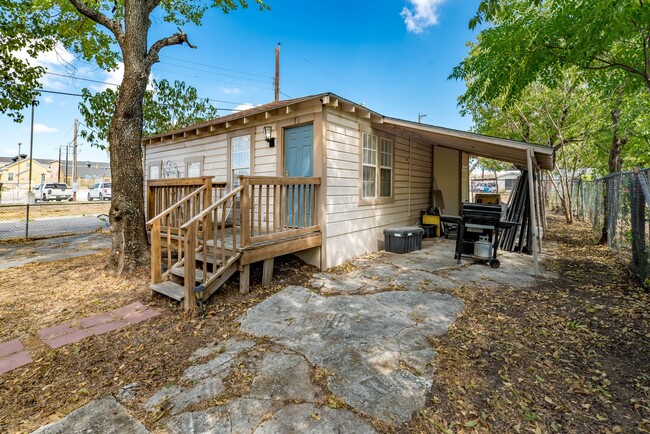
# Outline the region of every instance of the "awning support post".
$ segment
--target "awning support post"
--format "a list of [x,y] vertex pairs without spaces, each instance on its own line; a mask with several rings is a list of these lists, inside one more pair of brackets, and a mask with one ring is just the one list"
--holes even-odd
[[528,183],[529,189],[530,219],[530,229],[532,232],[532,237],[533,271],[534,275],[538,277],[539,273],[538,238],[539,237],[537,225],[536,212],[536,197],[533,172],[533,150],[529,148],[527,152]]

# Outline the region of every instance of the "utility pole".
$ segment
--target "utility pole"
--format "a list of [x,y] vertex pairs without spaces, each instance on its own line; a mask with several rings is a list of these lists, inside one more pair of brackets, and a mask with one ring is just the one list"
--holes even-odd
[[58,165],[57,182],[61,183],[60,182],[60,176],[62,171],[60,165],[61,167],[61,148],[59,145],[58,160]]
[[275,78],[274,82],[275,86],[275,101],[279,101],[280,87],[279,81],[280,79],[280,44],[278,41],[278,43],[275,50]]
[[66,144],[66,157],[65,176],[65,182],[67,185],[68,181],[68,170],[69,160],[68,158],[69,144]]
[[74,122],[73,139],[73,165],[72,172],[73,180],[72,178],[73,190],[73,201],[76,201],[77,185],[77,180],[78,176],[77,169],[77,147],[78,125],[78,119],[75,118]]
[[18,163],[17,178],[17,182],[18,190],[20,190],[20,173],[21,169],[20,165],[21,159],[21,148],[22,144],[20,141],[18,144],[19,151],[18,154]]
[[427,114],[422,114],[418,113],[418,123],[421,123],[421,119],[427,116]]

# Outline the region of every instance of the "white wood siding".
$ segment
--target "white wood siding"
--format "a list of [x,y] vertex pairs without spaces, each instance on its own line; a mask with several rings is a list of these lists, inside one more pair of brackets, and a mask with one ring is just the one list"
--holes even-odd
[[[213,176],[215,182],[226,182],[227,178],[227,149],[228,143],[226,133],[221,134],[174,142],[147,145],[146,150],[145,171],[151,165],[162,163],[163,165],[168,161],[177,165],[179,171],[180,177],[186,177],[185,159],[196,157],[203,157],[203,171],[202,176]],[[148,173],[145,173],[145,178],[148,179]]]
[[360,122],[364,122],[366,128],[371,128],[368,120],[357,121],[354,114],[344,113],[335,109],[328,109],[326,117],[326,180],[327,190],[326,207],[327,219],[325,268],[336,266],[349,259],[365,253],[383,249],[383,228],[417,225],[420,211],[429,207],[431,187],[432,146],[399,137],[388,136],[379,132],[374,133],[394,140],[393,189],[394,202],[375,205],[359,205],[360,159]]

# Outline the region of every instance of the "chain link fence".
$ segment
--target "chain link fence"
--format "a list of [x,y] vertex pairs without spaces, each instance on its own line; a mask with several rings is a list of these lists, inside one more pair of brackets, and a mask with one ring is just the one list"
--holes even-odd
[[5,240],[27,238],[40,238],[64,235],[86,233],[108,228],[108,215],[110,207],[110,202],[74,202],[38,203],[29,205],[23,204],[0,204],[0,240]]
[[649,218],[650,198],[650,167],[636,172],[621,172],[591,181],[577,180],[573,185],[574,216],[591,223],[595,234],[599,238],[605,234],[608,246],[618,252],[622,261],[628,264],[632,270],[646,286],[650,286],[650,222]]

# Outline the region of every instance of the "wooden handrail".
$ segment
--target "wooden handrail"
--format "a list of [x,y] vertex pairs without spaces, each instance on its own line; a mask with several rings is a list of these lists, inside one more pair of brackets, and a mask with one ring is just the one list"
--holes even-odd
[[201,192],[206,190],[206,186],[202,186],[187,195],[170,207],[160,213],[154,217],[145,224],[149,227],[157,220],[161,219],[188,201],[193,197],[197,195]]
[[202,176],[204,177],[182,178],[173,178],[159,179],[151,180],[147,181],[147,186],[150,187],[177,186],[195,186],[204,185],[207,181],[212,182],[212,176]]
[[238,178],[248,180],[248,185],[305,185],[309,184],[314,185],[321,185],[321,178],[317,177],[279,177],[257,176],[241,176]]
[[192,225],[206,217],[208,215],[215,209],[232,198],[234,196],[238,194],[243,190],[243,186],[241,186],[236,189],[232,191],[222,198],[208,207],[181,226],[181,230],[186,230]]

